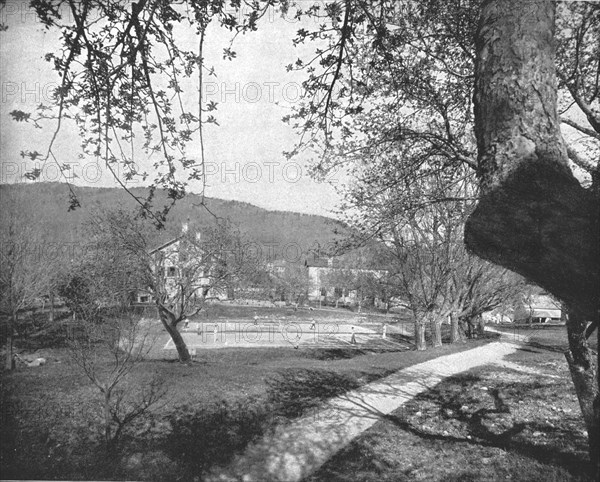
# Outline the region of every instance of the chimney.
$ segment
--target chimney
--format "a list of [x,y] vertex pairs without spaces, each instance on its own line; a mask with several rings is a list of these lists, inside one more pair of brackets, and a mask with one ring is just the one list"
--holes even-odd
[[182,234],[187,234],[189,228],[190,218],[188,217],[186,221],[183,223],[182,224]]

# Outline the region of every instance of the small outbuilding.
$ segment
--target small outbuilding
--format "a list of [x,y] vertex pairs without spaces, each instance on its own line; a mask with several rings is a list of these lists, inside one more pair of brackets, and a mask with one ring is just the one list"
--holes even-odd
[[547,294],[539,294],[535,295],[525,296],[515,305],[514,316],[514,322],[519,323],[539,323],[560,322],[562,318],[561,304],[551,296]]

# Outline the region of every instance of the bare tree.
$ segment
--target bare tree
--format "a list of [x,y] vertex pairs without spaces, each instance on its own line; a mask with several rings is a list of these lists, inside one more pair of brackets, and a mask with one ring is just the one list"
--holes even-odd
[[69,341],[69,352],[72,360],[92,383],[97,390],[101,398],[100,402],[104,444],[109,452],[115,449],[123,433],[132,422],[149,414],[164,398],[166,394],[162,380],[155,376],[149,380],[143,381],[139,390],[127,383],[130,374],[146,357],[153,345],[153,339],[149,334],[147,324],[135,316],[122,310],[100,314],[102,310],[92,305],[78,321],[76,329]]
[[6,336],[6,355],[5,366],[9,371],[13,366],[13,338],[20,328],[20,316],[27,310],[32,308],[51,290],[55,257],[40,235],[35,231],[32,220],[18,219],[12,210],[5,210],[12,212],[7,219],[3,216],[0,234],[0,257],[2,264],[0,271],[0,315],[2,319],[3,330]]
[[[146,293],[157,308],[162,325],[173,341],[181,362],[189,363],[191,359],[187,346],[178,328],[182,321],[198,314],[205,306],[206,301],[212,296],[226,293],[227,289],[255,275],[258,260],[248,251],[242,235],[226,222],[217,223],[194,232],[188,231],[155,248],[150,247],[148,232],[143,221],[132,214],[121,211],[99,213],[89,225],[92,236],[92,246],[93,264],[114,279],[122,288],[121,292],[131,296],[133,292]],[[118,269],[115,270],[115,259],[118,259]]]

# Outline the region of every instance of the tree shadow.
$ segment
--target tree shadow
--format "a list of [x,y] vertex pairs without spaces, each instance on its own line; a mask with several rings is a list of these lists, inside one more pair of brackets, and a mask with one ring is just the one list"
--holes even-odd
[[289,418],[295,418],[320,405],[325,401],[360,386],[361,382],[354,377],[326,370],[297,368],[282,370],[266,380],[268,402],[275,414]]
[[[221,443],[221,452],[228,451],[228,455],[213,459],[212,469],[206,473],[206,480],[222,480],[225,476],[241,481],[245,476],[252,480],[301,480],[317,470],[337,453],[351,447],[351,443],[379,421],[386,421],[425,440],[467,444],[473,447],[497,448],[547,464],[553,464],[580,478],[590,477],[590,465],[583,450],[570,450],[559,442],[577,437],[568,425],[552,427],[538,421],[511,419],[512,402],[508,394],[527,393],[530,400],[543,399],[544,392],[559,389],[560,382],[514,382],[499,380],[493,382],[472,374],[452,376],[439,383],[441,378],[414,367],[358,388],[360,380],[325,370],[296,369],[284,370],[268,381],[268,400],[262,400],[259,430],[249,437],[247,432],[239,445]],[[415,421],[406,405],[414,402],[428,404],[445,418],[460,426],[460,430],[450,433],[439,428],[427,429]],[[482,404],[481,392],[472,392],[473,386],[482,382],[488,385],[489,401]],[[234,417],[223,421],[226,432],[240,433]],[[546,445],[536,444],[532,438],[537,431],[554,442]],[[585,447],[585,441],[577,439],[576,444]],[[464,409],[465,404],[480,409]]]
[[404,334],[398,333],[388,333],[387,336],[388,338],[397,343],[403,344],[406,345],[407,349],[414,349],[415,345],[414,340],[414,336],[412,337]]
[[264,434],[270,423],[270,412],[260,400],[253,397],[232,402],[223,400],[206,406],[179,406],[168,418],[172,429],[164,441],[164,450],[174,460],[180,463],[180,477],[187,481],[202,478],[213,466],[227,464],[235,455],[243,451],[248,444]]
[[397,372],[383,380],[372,383],[357,390],[352,388],[358,386],[358,381],[324,371],[307,370],[291,375],[289,380],[279,380],[273,386],[274,390],[281,390],[286,393],[283,402],[293,410],[287,414],[302,415],[286,424],[281,424],[255,444],[251,444],[242,456],[236,458],[231,465],[207,480],[224,480],[218,477],[230,477],[235,480],[247,478],[251,480],[300,480],[316,470],[371,426],[381,420],[387,405],[399,399],[405,400],[431,387],[431,379],[419,380],[419,370],[415,369],[408,374]]
[[576,477],[590,477],[593,473],[593,467],[585,455],[564,449],[557,443],[540,445],[532,443],[530,439],[520,435],[527,431],[539,434],[554,441],[572,440],[574,435],[568,428],[550,427],[546,424],[534,421],[519,421],[513,424],[509,419],[512,410],[511,405],[506,399],[506,393],[528,393],[530,398],[536,390],[544,389],[548,390],[555,385],[559,388],[560,383],[518,382],[504,382],[496,383],[496,387],[487,391],[492,400],[494,408],[482,408],[472,412],[462,409],[466,404],[477,402],[477,399],[468,399],[468,390],[474,383],[484,380],[479,377],[471,375],[463,375],[445,379],[444,386],[451,385],[455,390],[448,390],[441,386],[435,388],[418,397],[415,402],[430,402],[443,414],[448,418],[460,423],[466,435],[459,436],[429,431],[410,421],[408,414],[403,411],[381,417],[402,429],[424,439],[448,442],[457,442],[480,446],[498,448],[533,459],[546,464],[560,461],[560,466]]
[[527,343],[527,347],[528,346],[542,350],[554,352],[559,353],[564,353],[569,347],[565,344],[559,344],[549,343],[535,342],[531,341]]
[[[311,417],[318,408],[327,400],[340,394],[358,387],[362,383],[357,378],[326,370],[292,368],[282,370],[265,380],[267,386],[266,397],[250,397],[235,401],[222,401],[205,406],[180,406],[169,417],[172,430],[165,442],[165,450],[168,455],[179,462],[183,479],[189,480],[199,477],[203,480],[208,480],[210,472],[219,472],[248,449],[253,444],[258,447],[267,447],[267,451],[272,449],[275,445],[269,445],[269,435],[279,430],[287,430],[290,422],[301,416]],[[265,475],[261,480],[269,480]],[[264,438],[267,442],[260,443]]]
[[[535,420],[511,420],[511,413],[514,409],[507,393],[515,395],[527,393],[529,398],[543,398],[545,391],[555,392],[561,388],[560,382],[541,383],[537,382],[504,382],[500,380],[486,391],[493,407],[485,407],[474,410],[464,409],[468,405],[481,404],[481,394],[472,394],[469,390],[475,384],[482,381],[491,386],[490,381],[472,374],[464,374],[448,378],[441,384],[416,395],[409,403],[429,405],[447,421],[460,426],[460,431],[454,434],[440,428],[432,429],[415,421],[412,413],[403,406],[389,414],[380,408],[387,405],[381,399],[393,395],[400,396],[405,395],[391,384],[386,387],[385,382],[361,389],[359,393],[350,392],[337,398],[347,401],[337,405],[340,424],[357,422],[357,418],[387,421],[402,430],[425,440],[446,443],[461,443],[476,447],[496,448],[546,464],[555,465],[567,471],[575,477],[586,481],[593,478],[593,467],[587,458],[585,439],[577,434],[566,423],[553,427]],[[326,471],[327,480],[345,465],[342,460],[351,462],[355,460],[347,451],[359,447],[360,459],[367,457],[361,450],[370,444],[366,442],[347,445],[337,462],[329,465]],[[372,461],[366,461],[359,466],[368,471],[372,469],[375,473],[386,468],[369,466]],[[335,443],[335,437],[345,437],[344,431],[334,430],[332,439]],[[564,441],[574,442],[580,446],[579,450],[570,449]],[[551,443],[536,444],[531,437],[539,437]],[[418,391],[419,381],[414,381]],[[362,437],[369,437],[370,431]]]
[[320,360],[331,360],[350,359],[368,353],[362,349],[358,348],[330,348],[328,349],[313,349],[303,352],[305,357],[308,358]]

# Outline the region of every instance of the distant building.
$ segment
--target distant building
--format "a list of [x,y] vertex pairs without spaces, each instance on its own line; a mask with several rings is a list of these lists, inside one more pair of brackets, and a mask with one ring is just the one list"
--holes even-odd
[[387,274],[387,270],[383,269],[374,269],[352,263],[343,257],[322,257],[314,256],[308,258],[305,262],[305,266],[307,270],[309,283],[308,299],[312,301],[331,301],[347,305],[351,304],[355,304],[359,302],[357,290],[349,288],[348,285],[342,282],[337,286],[332,286],[327,278],[336,277],[343,278],[344,273],[355,276],[361,273],[373,275],[374,278],[381,278]]
[[561,321],[562,312],[560,303],[552,297],[545,293],[524,296],[516,303],[513,316],[514,323],[538,323],[557,322]]

